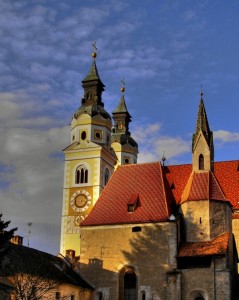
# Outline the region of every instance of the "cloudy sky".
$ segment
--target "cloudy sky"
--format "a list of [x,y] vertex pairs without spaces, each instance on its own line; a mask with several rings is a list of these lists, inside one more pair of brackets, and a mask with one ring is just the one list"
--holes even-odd
[[139,144],[139,162],[160,160],[164,152],[167,164],[191,163],[191,137],[195,127],[201,84],[204,92],[204,100],[211,128],[214,132],[215,142],[215,160],[238,160],[239,138],[238,113],[239,109],[239,2],[235,0],[202,1],[170,0],[127,1],[115,0],[0,0],[0,147],[0,207],[5,220],[12,220],[12,226],[18,226],[18,234],[24,236],[27,245],[28,228],[27,224],[32,221],[30,241],[30,246],[56,254],[59,250],[59,246],[63,177],[63,156],[61,150],[69,144],[70,132],[69,124],[73,113],[79,106],[83,93],[81,81],[87,73],[91,64],[92,42],[96,41],[98,49],[97,64],[101,79],[106,87],[103,98],[107,111],[112,112],[120,99],[121,78],[125,78],[126,86],[125,96],[129,111],[133,118],[130,128],[133,136]]

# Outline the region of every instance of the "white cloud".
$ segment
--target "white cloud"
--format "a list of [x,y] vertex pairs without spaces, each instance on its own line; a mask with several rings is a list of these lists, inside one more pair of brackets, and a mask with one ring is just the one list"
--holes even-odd
[[214,131],[214,140],[220,142],[224,143],[233,142],[238,142],[239,140],[239,133],[235,133],[224,130],[217,130],[219,131]]
[[153,124],[149,124],[145,126],[139,126],[132,130],[132,135],[139,144],[139,155],[138,162],[144,162],[161,161],[163,154],[169,162],[175,160],[175,158],[186,153],[190,153],[191,148],[190,146],[190,142],[179,137],[174,137],[166,136],[161,133],[161,126],[158,122]]

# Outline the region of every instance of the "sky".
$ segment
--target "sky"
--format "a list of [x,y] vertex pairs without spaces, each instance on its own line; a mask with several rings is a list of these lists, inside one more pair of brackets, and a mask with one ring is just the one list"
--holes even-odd
[[[70,144],[70,123],[73,114],[80,105],[83,94],[81,82],[87,74],[91,64],[92,43],[96,42],[98,48],[96,61],[101,80],[106,86],[103,98],[106,110],[111,113],[116,107],[121,96],[120,90],[122,77],[125,82],[125,99],[132,118],[130,129],[132,135],[139,145],[138,162],[160,161],[164,153],[167,165],[191,163],[191,140],[195,127],[201,87],[210,127],[214,133],[215,161],[238,160],[239,136],[238,116],[239,106],[239,2],[235,0],[200,1],[174,0],[126,0],[87,0],[0,0],[0,202],[4,220],[11,220],[11,227],[18,227],[17,233],[24,237],[24,244],[54,254],[59,253],[64,161],[62,150]],[[29,234],[28,223],[32,223]]]

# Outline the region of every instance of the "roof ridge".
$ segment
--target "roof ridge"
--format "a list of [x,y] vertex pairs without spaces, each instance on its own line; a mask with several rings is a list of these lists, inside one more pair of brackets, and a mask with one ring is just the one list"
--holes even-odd
[[[171,213],[171,209],[172,210],[170,206],[169,208],[169,204],[167,200],[166,184],[168,184],[168,181],[166,177],[164,171],[163,173],[163,168],[161,164],[160,164],[161,166],[160,171],[161,179],[163,184],[162,185],[163,187],[164,201],[167,211],[167,213],[168,217]],[[168,199],[170,202],[171,205],[171,199]]]
[[157,162],[148,162],[142,163],[132,164],[128,164],[120,165],[116,168],[133,167],[139,167],[145,165],[149,165],[156,164],[154,165],[159,164],[161,166],[162,166],[160,161],[155,161]]
[[230,202],[226,197],[217,179],[213,172],[211,172],[211,175],[214,180],[214,182],[217,186],[217,187],[224,198],[225,199],[221,199],[229,202]]

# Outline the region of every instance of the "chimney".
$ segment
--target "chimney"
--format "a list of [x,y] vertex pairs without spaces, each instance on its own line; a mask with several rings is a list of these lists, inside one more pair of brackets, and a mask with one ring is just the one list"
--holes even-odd
[[69,249],[67,250],[66,251],[66,257],[68,257],[71,261],[73,264],[75,261],[75,250]]
[[22,245],[23,243],[23,237],[22,237],[18,235],[17,235],[13,237],[12,237],[10,241],[12,243],[18,245]]

